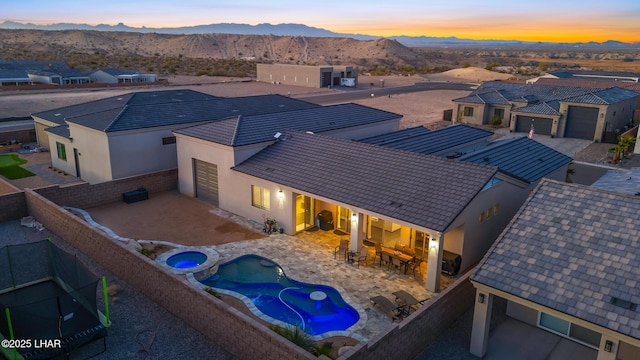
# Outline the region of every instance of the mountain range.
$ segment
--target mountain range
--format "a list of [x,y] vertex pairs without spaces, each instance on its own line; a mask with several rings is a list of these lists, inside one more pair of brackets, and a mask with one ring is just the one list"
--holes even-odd
[[[56,31],[67,30],[83,30],[129,32],[168,34],[178,35],[201,34],[224,34],[292,36],[317,37],[352,38],[358,40],[375,40],[381,37],[363,34],[336,33],[325,29],[313,27],[301,24],[279,24],[275,25],[267,23],[255,25],[231,23],[225,23],[169,28],[163,28],[131,27],[121,23],[114,25],[103,24],[95,25],[67,23],[61,23],[46,25],[5,21],[0,24],[0,29],[23,29]],[[531,42],[515,40],[483,40],[463,39],[455,37],[405,36],[390,36],[386,39],[395,40],[408,47],[472,47],[476,46],[491,47],[530,46],[545,47],[561,47],[632,48],[640,46],[640,43],[628,43],[612,40],[601,42],[556,43],[550,42]]]

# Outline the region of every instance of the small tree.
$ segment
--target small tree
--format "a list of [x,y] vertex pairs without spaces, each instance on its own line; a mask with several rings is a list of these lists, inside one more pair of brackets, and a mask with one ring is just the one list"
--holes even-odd
[[500,127],[502,124],[502,118],[501,116],[496,114],[491,119],[491,125],[496,128]]

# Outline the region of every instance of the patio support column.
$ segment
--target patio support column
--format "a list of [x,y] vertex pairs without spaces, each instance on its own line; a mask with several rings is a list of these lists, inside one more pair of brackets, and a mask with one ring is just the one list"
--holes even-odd
[[440,282],[440,276],[442,267],[443,249],[442,250],[443,234],[438,232],[436,236],[431,235],[429,240],[428,249],[427,272],[425,282],[425,286],[428,291],[435,292],[439,292]]
[[357,252],[360,244],[363,237],[364,231],[364,227],[363,214],[361,213],[352,212],[351,215],[350,247],[350,251]]
[[597,360],[616,360],[619,346],[619,340],[607,337],[606,335],[601,336],[601,341],[598,350]]
[[493,294],[484,292],[477,289],[476,292],[474,312],[470,345],[470,353],[481,358],[485,356],[488,346],[488,342],[490,327],[490,323],[492,310]]

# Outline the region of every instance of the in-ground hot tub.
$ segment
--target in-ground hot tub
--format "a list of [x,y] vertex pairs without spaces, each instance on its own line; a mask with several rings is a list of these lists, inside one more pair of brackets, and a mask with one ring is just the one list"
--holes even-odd
[[219,256],[215,250],[205,247],[180,247],[161,254],[156,259],[157,263],[174,273],[179,274],[185,274],[191,272],[201,271],[212,267],[218,262]]
[[181,252],[177,254],[170,256],[166,261],[167,264],[172,267],[182,269],[187,269],[196,267],[206,262],[207,258],[207,255],[201,252],[197,251],[187,251],[185,252]]

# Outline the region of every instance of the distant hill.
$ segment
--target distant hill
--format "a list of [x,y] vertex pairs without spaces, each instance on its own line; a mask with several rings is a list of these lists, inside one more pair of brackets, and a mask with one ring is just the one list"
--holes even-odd
[[[0,22],[0,29],[63,30],[84,30],[107,31],[149,33],[181,35],[202,34],[268,35],[283,36],[324,37],[341,37],[359,40],[375,40],[381,37],[362,34],[336,33],[325,29],[313,27],[301,24],[280,24],[274,25],[266,23],[256,25],[229,23],[224,23],[173,28],[163,28],[131,27],[121,23],[114,25],[101,24],[97,25],[62,23],[46,25],[38,25],[30,23],[21,23],[10,21]],[[635,48],[640,47],[640,43],[628,43],[612,40],[603,42],[569,43],[531,42],[512,40],[482,40],[462,39],[455,37],[402,36],[391,36],[385,38],[395,40],[408,47],[424,47],[439,46],[456,47],[495,46],[529,47],[533,46],[544,47],[574,47]]]

